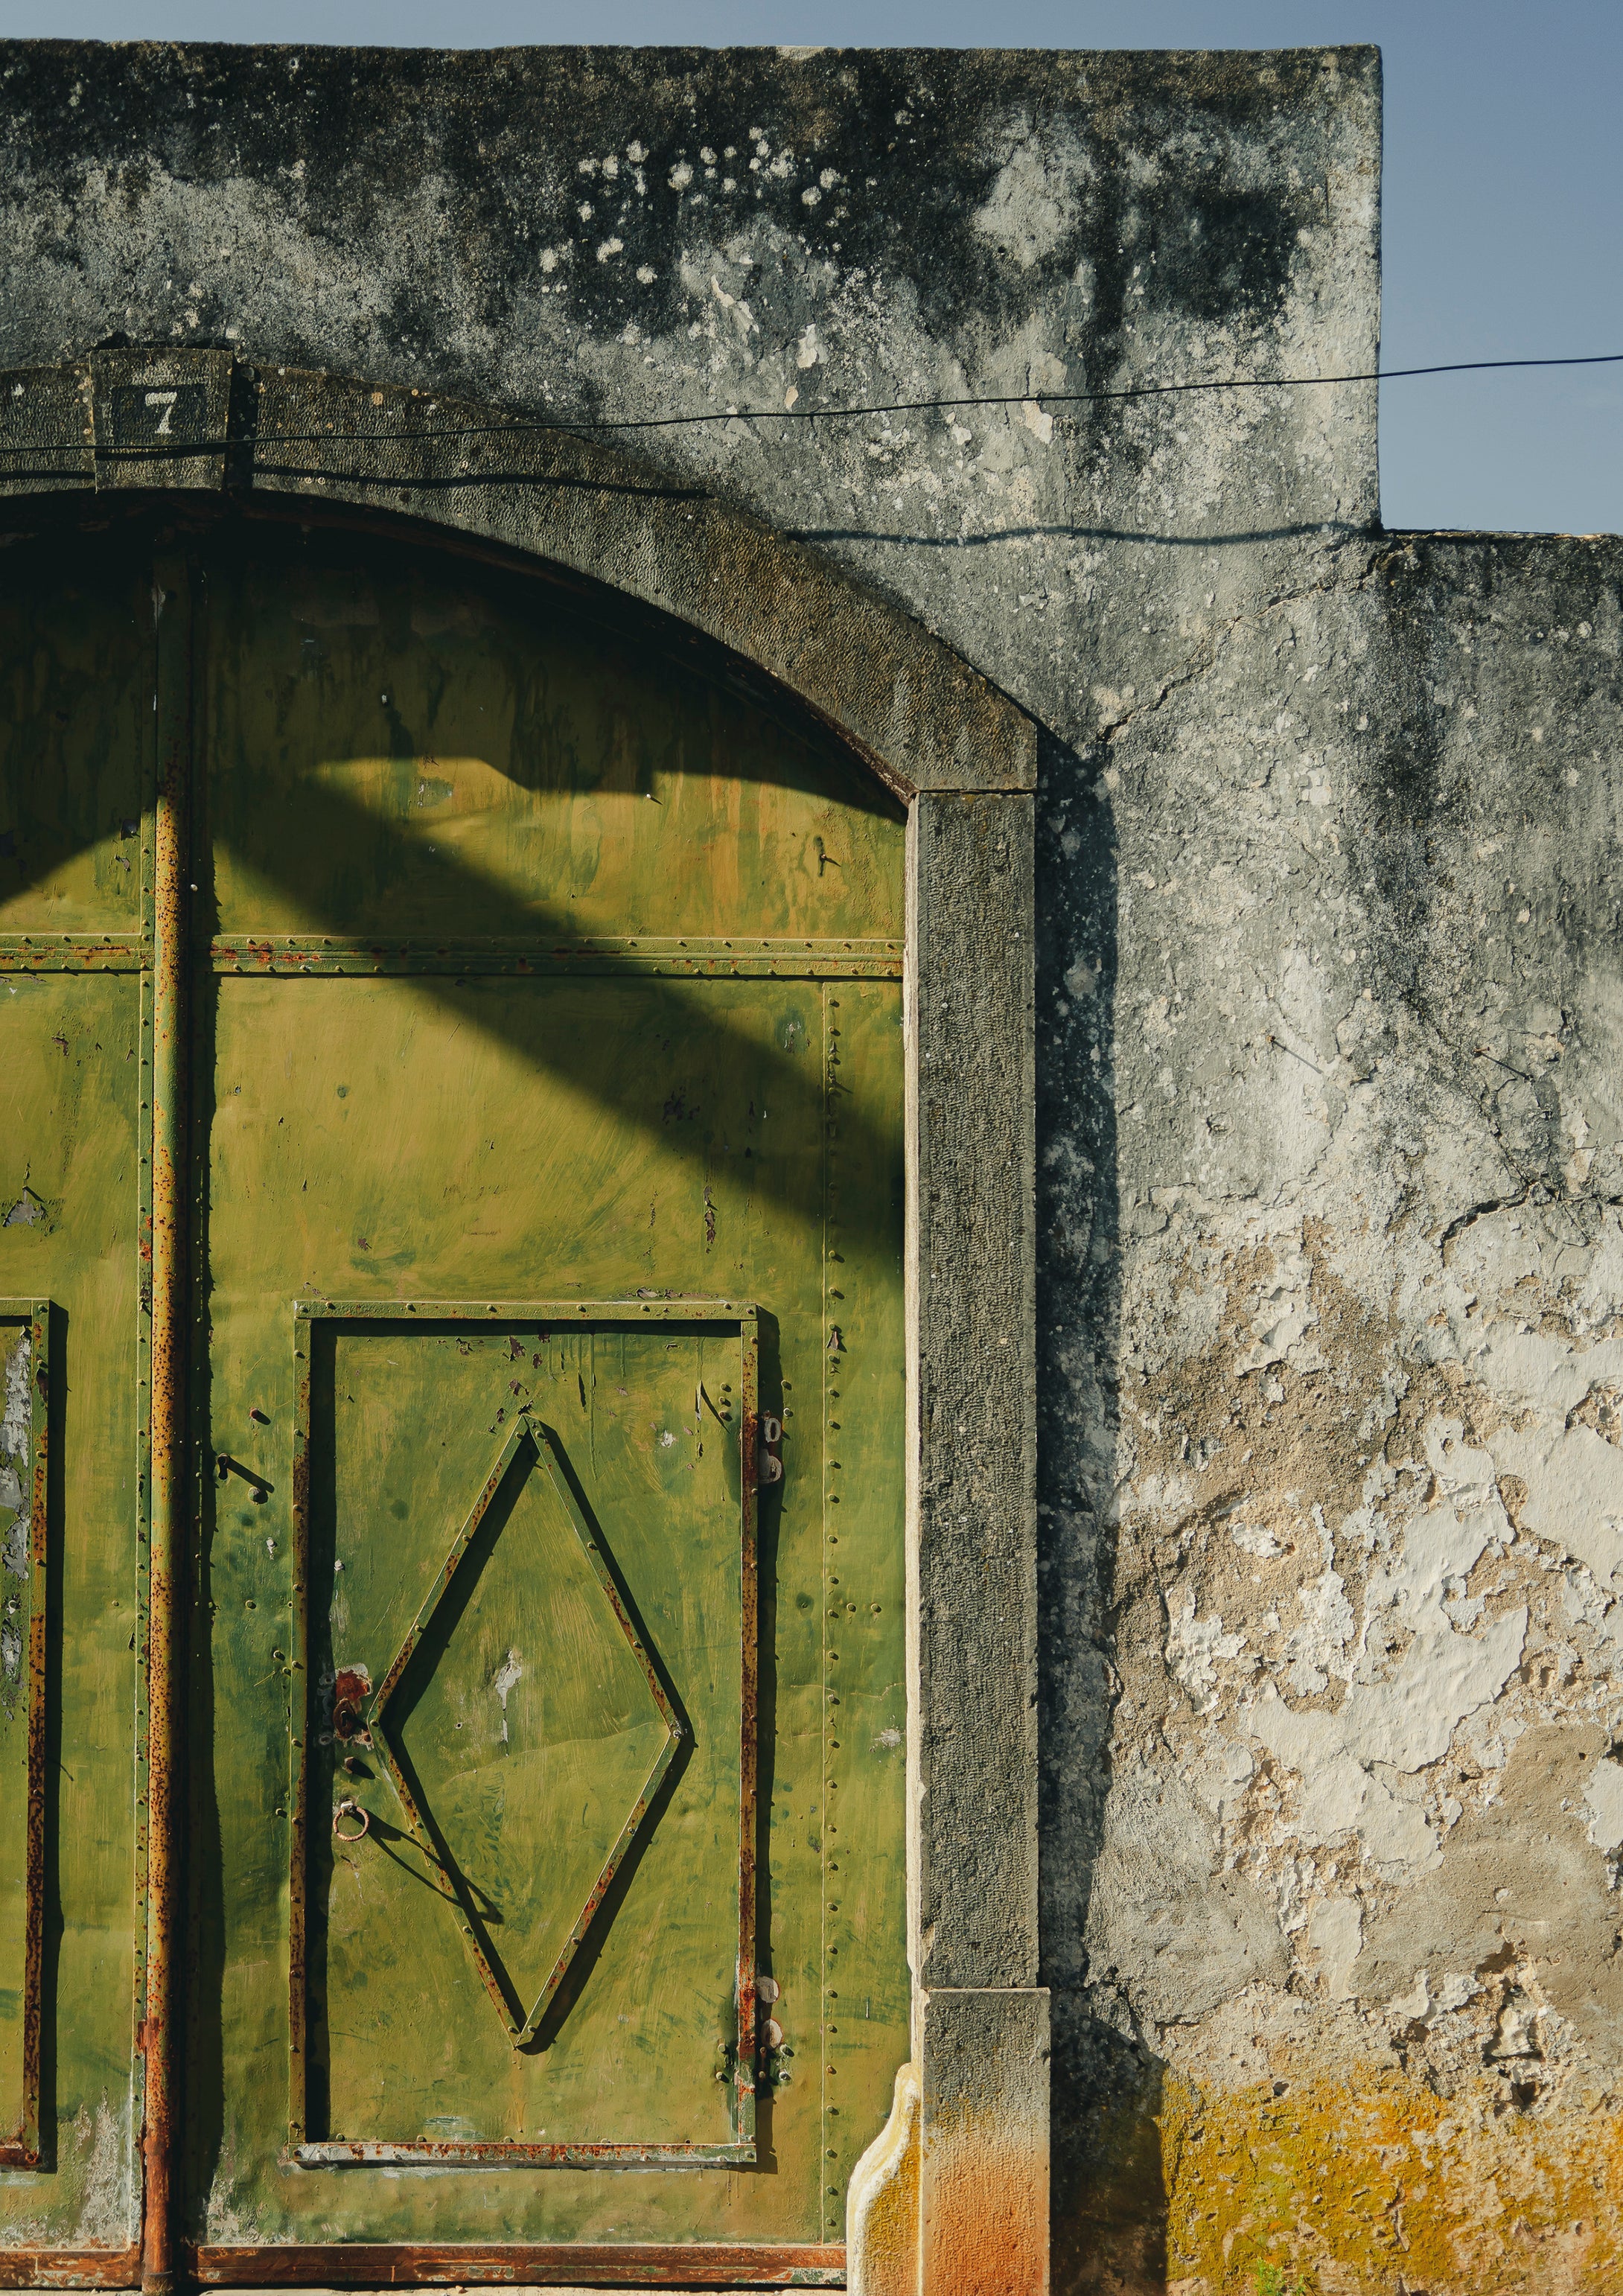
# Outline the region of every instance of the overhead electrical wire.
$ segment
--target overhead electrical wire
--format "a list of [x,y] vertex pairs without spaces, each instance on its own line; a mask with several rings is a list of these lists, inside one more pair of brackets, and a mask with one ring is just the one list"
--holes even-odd
[[249,430],[241,438],[183,438],[108,447],[80,439],[0,443],[0,455],[81,451],[113,459],[183,460],[237,447],[409,443],[420,445],[552,431],[576,437],[689,427],[729,421],[789,422],[851,421],[872,417],[995,408],[1086,406],[1201,393],[1310,389],[1450,374],[1623,365],[1622,353],[1461,361],[1312,375],[1213,378],[1137,384],[1086,392],[1030,389],[1013,392],[822,406],[727,407],[690,413],[628,417],[512,415],[499,422],[436,429],[422,426],[272,432]]
[[486,429],[561,427],[584,430],[634,430],[684,426],[717,420],[813,421],[989,407],[1094,404],[1171,395],[1241,390],[1297,389],[1512,367],[1547,367],[1623,363],[1623,353],[1570,357],[1460,362],[1437,365],[1357,372],[1318,376],[1247,377],[1150,383],[1086,392],[1029,390],[1011,393],[855,405],[832,407],[734,408],[695,414],[619,419],[572,418],[555,425],[543,422],[485,426],[427,434],[439,438],[485,435]]

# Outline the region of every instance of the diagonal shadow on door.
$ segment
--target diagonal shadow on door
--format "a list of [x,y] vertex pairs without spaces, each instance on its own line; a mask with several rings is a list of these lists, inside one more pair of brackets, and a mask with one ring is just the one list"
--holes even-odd
[[[762,1110],[779,1138],[819,1141],[826,1119],[834,1115],[859,1158],[878,1165],[883,1143],[860,1106],[840,1093],[809,1047],[799,1054],[768,1043],[731,1016],[711,982],[676,980],[599,955],[598,970],[622,977],[649,1013],[649,1028],[693,1035],[700,1021],[721,1047],[721,1058],[759,1078]],[[552,1074],[583,1094],[598,1094],[619,1115],[702,1171],[718,1149],[699,1128],[668,1129],[663,1110],[623,1078],[608,1079],[575,1041],[547,1026],[547,977],[535,978],[532,996],[480,999],[475,981],[453,976],[419,975],[413,987],[471,1029],[489,1035],[538,1072]],[[250,862],[311,914],[314,931],[343,931],[345,921],[313,909],[310,841],[352,842],[359,827],[375,843],[408,857],[421,882],[424,849],[386,820],[332,788],[305,783],[299,805],[265,823]],[[432,898],[441,910],[467,917],[469,936],[558,947],[575,938],[574,920],[562,911],[519,901],[507,888],[464,859],[433,856]],[[688,1758],[689,1739],[652,1803],[611,1895],[535,2035],[532,2046],[547,2046],[586,1983],[600,1940],[676,1782],[675,1772]],[[821,1210],[816,1160],[750,1159],[758,1166],[747,1185],[789,1213],[815,1222]],[[212,998],[199,994],[194,1070],[193,1151],[205,1164],[210,1128]],[[217,1501],[211,1481],[201,1480],[194,1656],[210,1642],[208,1556]],[[194,1841],[193,1880],[218,1858],[217,1812],[207,1788],[192,1804],[205,1837]],[[889,1207],[856,1201],[845,1208],[845,1226],[853,1235],[889,1225]],[[196,1743],[211,1743],[212,1677],[206,1663],[191,1677],[201,1706]],[[207,1298],[207,1212],[202,1208],[193,1240],[200,1300]],[[499,1903],[471,1876],[469,1892],[493,1935],[501,1929]],[[193,2096],[218,2089],[218,2071],[193,2060]],[[218,1912],[193,1902],[193,1944]],[[194,1428],[207,1426],[206,1396],[199,1388]],[[205,2149],[212,2141],[193,2123]]]
[[[783,1141],[816,1142],[825,1120],[838,1120],[857,1160],[873,1160],[879,1144],[870,1118],[823,1068],[811,1047],[789,1052],[729,1018],[715,981],[687,981],[651,974],[630,961],[594,958],[601,971],[635,983],[649,1039],[693,1034],[696,1021],[721,1047],[721,1063],[751,1078],[766,1132]],[[443,1004],[463,1024],[489,1034],[535,1068],[591,1096],[602,1098],[624,1121],[649,1132],[684,1159],[711,1166],[727,1154],[708,1127],[671,1123],[661,1093],[638,1092],[646,1074],[621,1072],[609,1093],[594,1045],[553,1025],[547,991],[562,975],[520,983],[504,978],[500,998],[486,997],[467,977],[414,974],[413,989]],[[307,845],[348,842],[361,825],[371,838],[394,841],[405,853],[409,842],[392,824],[330,787],[308,780],[300,785],[299,803],[262,827],[250,865],[296,900],[307,898]],[[469,937],[565,947],[575,939],[572,922],[555,911],[517,900],[498,881],[461,861],[435,856],[433,882],[448,913],[467,918]],[[822,1179],[816,1160],[758,1159],[744,1150],[757,1174],[750,1185],[803,1219],[821,1217]],[[846,1210],[846,1220],[859,1236],[889,1226],[889,1207],[857,1201]],[[424,866],[420,847],[408,847],[414,871]],[[332,921],[316,916],[311,931],[332,930]],[[366,977],[366,960],[357,959],[354,976]]]

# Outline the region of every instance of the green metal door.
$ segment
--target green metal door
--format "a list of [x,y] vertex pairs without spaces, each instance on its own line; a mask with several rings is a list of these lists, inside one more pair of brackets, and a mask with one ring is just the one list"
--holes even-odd
[[[0,2187],[0,2210],[60,2210],[39,2247],[102,2239],[66,2182],[70,2130],[85,2192],[119,2144],[121,2254],[138,2238],[141,2106],[160,2023],[140,1997],[141,1939],[171,1923],[186,2046],[165,2079],[162,2160],[147,2112],[148,2272],[155,2185],[168,2175],[186,2263],[205,2281],[840,2281],[846,2182],[908,2050],[903,1915],[902,816],[854,763],[771,704],[613,627],[545,583],[376,539],[225,521],[125,554],[95,590],[103,622],[127,638],[125,703],[65,569],[113,563],[110,545],[64,547],[60,594],[20,583],[7,664],[17,663],[6,1138],[35,1146],[0,1175],[25,1230],[0,1227],[0,1345],[34,1382],[0,1464],[4,1548],[29,1555],[5,1624],[41,1655],[0,1713],[5,1825],[34,1806],[45,1821],[40,1888],[0,1898],[0,2081],[25,2144],[30,2062],[52,2066],[55,2136]],[[120,1681],[124,1726],[73,1740],[107,1809],[94,1840],[124,1893],[125,2014],[102,2127],[63,2021],[71,2013],[38,1919],[63,1857],[73,1668]],[[157,1626],[185,1626],[186,1800],[174,1813],[178,1895],[143,1918],[141,1437],[150,1415],[160,1439]],[[143,1402],[143,1132],[157,1105],[159,1324],[164,1306],[165,1111],[184,1096],[174,1188],[186,1229],[184,1579],[162,1570],[164,1412]],[[28,821],[52,679],[72,688],[50,779],[55,849]],[[112,955],[20,942],[50,901],[52,928],[125,935]],[[96,1526],[55,1581],[52,1542],[99,1475]],[[87,1411],[126,1446],[120,1486],[88,1435]]]
[[140,952],[151,939],[152,618],[149,555],[104,534],[94,550],[45,536],[11,536],[0,561],[0,2267],[26,2282],[40,2276],[42,2251],[74,2278],[125,2283],[135,2276],[142,2110],[146,1776],[143,1675],[146,1612],[151,1001]]

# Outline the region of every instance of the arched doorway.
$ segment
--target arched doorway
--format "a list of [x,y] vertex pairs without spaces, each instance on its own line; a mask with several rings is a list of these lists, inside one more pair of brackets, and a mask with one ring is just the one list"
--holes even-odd
[[[0,2059],[19,2173],[0,2192],[13,2242],[83,2278],[123,2278],[138,2216],[147,1712],[142,1685],[184,1646],[189,1779],[170,1824],[184,2044],[168,2144],[177,2222],[204,2279],[480,2277],[476,2248],[522,2243],[533,2278],[839,2278],[846,2185],[906,2054],[902,809],[830,734],[538,578],[383,535],[218,512],[41,529],[0,564],[5,1153],[0,1170],[0,1344],[8,1348],[7,1621],[0,1734],[7,1843]],[[184,1570],[148,1590],[148,1425],[184,1434]]]

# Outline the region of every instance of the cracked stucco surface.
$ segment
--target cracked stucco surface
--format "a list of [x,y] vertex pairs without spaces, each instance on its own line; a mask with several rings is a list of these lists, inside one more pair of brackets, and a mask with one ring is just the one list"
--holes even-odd
[[[1348,545],[1331,574],[1231,624],[1185,677],[1103,732],[1044,828],[1111,855],[1113,943],[1049,975],[1048,1056],[1097,1061],[1108,1127],[1048,1136],[1051,1283],[1116,1334],[1113,1355],[1055,1346],[1078,1479],[1068,1495],[1048,1481],[1050,1598],[1077,1639],[1091,1622],[1103,1686],[1070,1710],[1070,1781],[1088,1731],[1107,1770],[1086,1901],[1073,1935],[1072,2066],[1094,2062],[1107,2122],[1134,2083],[1157,2121],[1163,2218],[1119,2129],[1102,2143],[1136,2204],[1088,2187],[1086,2279],[1221,2287],[1270,2262],[1327,2287],[1612,2287],[1620,2274],[1612,2122],[1623,2077],[1623,1220],[1619,1191],[1617,744],[1623,550],[1603,542],[1420,538]],[[1115,1203],[1078,1179],[1105,1147]]]
[[196,344],[579,419],[710,413],[703,426],[621,436],[643,466],[714,490],[838,560],[996,679],[1043,727],[1038,814],[1044,1980],[1055,1989],[1055,2287],[1114,2289],[1338,2291],[1623,2288],[1623,2172],[1610,2132],[1623,2085],[1623,1144],[1618,742],[1623,553],[1614,542],[1378,536],[1373,392],[1362,385],[771,424],[747,410],[1367,369],[1378,348],[1379,68],[1369,50],[1236,57],[521,50],[492,55],[0,46],[0,364],[58,361],[109,339]]

